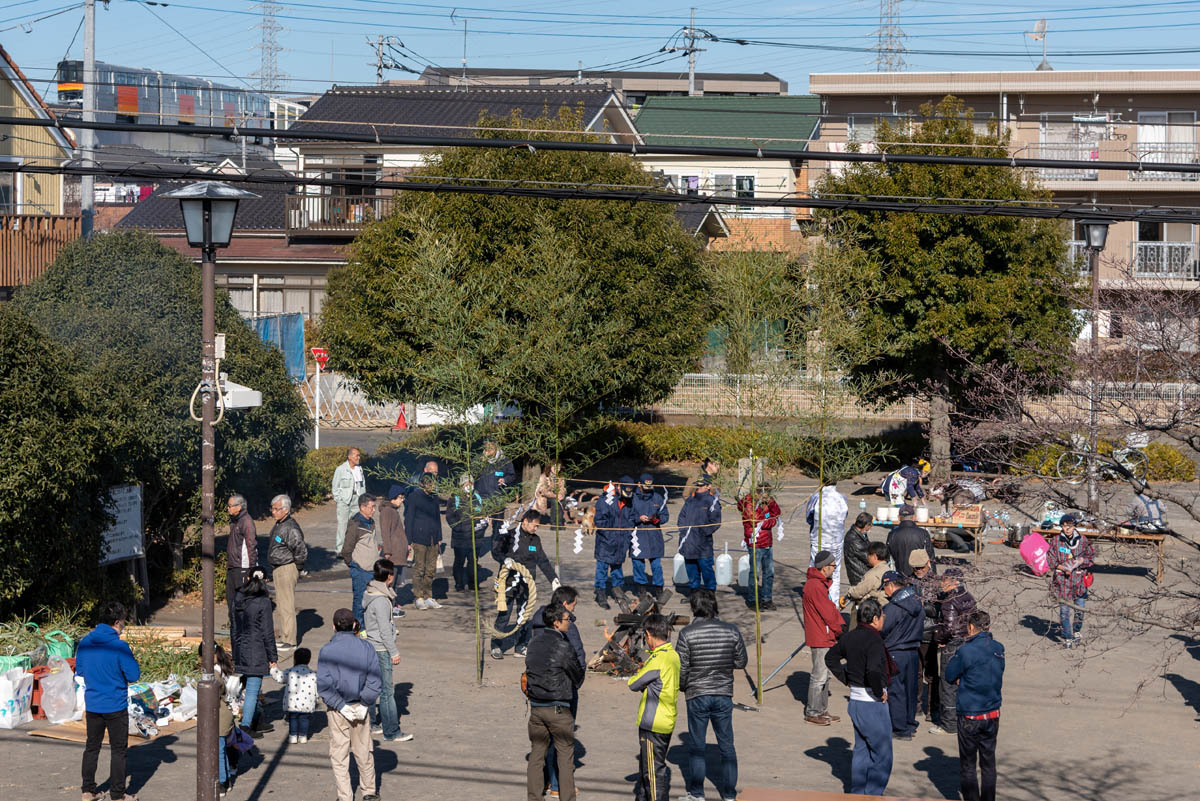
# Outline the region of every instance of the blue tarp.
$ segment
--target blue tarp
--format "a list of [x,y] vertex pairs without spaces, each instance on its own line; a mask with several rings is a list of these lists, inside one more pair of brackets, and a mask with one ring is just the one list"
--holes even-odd
[[264,341],[279,348],[284,354],[286,368],[290,377],[296,381],[305,381],[305,343],[303,314],[293,313],[260,317],[249,322]]

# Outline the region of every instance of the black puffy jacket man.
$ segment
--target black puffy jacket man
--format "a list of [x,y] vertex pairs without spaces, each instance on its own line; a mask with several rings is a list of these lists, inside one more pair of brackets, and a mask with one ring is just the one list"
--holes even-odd
[[574,718],[571,712],[571,702],[584,677],[584,670],[567,636],[571,618],[569,611],[561,603],[547,605],[542,614],[545,627],[532,641],[527,652],[525,681],[530,710],[528,729],[531,747],[527,770],[528,798],[542,798],[544,789],[544,764],[549,746],[552,740],[556,751],[561,801],[573,801],[576,797],[574,779]]
[[735,799],[738,770],[732,725],[733,672],[746,667],[748,657],[743,637],[735,625],[719,620],[717,603],[714,591],[702,588],[692,592],[688,599],[695,620],[680,632],[676,648],[680,661],[680,689],[685,692],[688,717],[688,734],[689,768],[686,778],[687,798],[704,798],[703,785],[706,773],[705,752],[707,728],[711,720],[722,759],[722,767],[717,788],[721,799]]
[[[535,580],[535,571],[540,569],[551,584],[551,590],[557,589],[560,583],[553,566],[543,548],[538,532],[540,524],[540,513],[533,509],[528,509],[513,532],[494,541],[493,555],[501,565],[501,572],[509,571],[502,585],[500,582],[501,573],[497,573],[496,584],[498,613],[493,627],[499,632],[506,632],[511,615],[516,614],[517,622],[515,654],[524,655],[532,633],[530,620],[524,607],[530,596],[531,583]],[[502,659],[502,638],[493,637],[491,643],[491,656],[495,659]],[[523,566],[525,573],[516,566]]]
[[894,737],[911,740],[917,729],[916,717],[920,691],[920,663],[919,652],[925,626],[925,611],[915,586],[907,586],[902,576],[895,571],[888,571],[883,575],[882,586],[889,600],[884,609],[884,624],[881,632],[886,646],[898,670],[889,683],[888,702]]
[[871,543],[869,532],[874,518],[868,513],[862,512],[857,517],[854,523],[847,531],[843,543],[844,562],[849,585],[852,586],[860,583],[870,568],[867,558],[867,549]]
[[911,553],[916,550],[924,550],[932,561],[935,555],[931,539],[927,530],[914,523],[915,510],[912,506],[905,504],[899,510],[900,523],[889,534],[887,540],[888,551],[895,569],[906,579],[911,578],[913,571],[909,558]]

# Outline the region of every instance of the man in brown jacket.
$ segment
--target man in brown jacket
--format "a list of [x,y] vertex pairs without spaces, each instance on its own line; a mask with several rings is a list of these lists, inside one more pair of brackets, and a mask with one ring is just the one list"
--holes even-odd
[[378,515],[378,526],[382,544],[383,558],[393,561],[395,568],[395,578],[392,586],[396,594],[393,616],[397,618],[405,617],[399,598],[399,589],[403,584],[402,573],[410,557],[411,548],[408,541],[404,524],[404,507],[406,488],[400,484],[393,484],[388,491],[388,501],[379,508]]
[[850,627],[855,627],[857,620],[857,608],[866,598],[873,598],[883,606],[888,602],[888,597],[882,588],[882,578],[888,569],[888,550],[883,542],[871,542],[867,548],[867,561],[869,568],[862,580],[847,590],[843,606],[850,604]]

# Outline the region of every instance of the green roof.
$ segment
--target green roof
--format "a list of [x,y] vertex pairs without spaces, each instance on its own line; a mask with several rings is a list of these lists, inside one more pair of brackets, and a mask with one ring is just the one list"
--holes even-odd
[[800,141],[814,136],[820,117],[820,98],[813,95],[794,96],[717,97],[648,97],[635,118],[636,129],[644,136],[647,145],[731,147],[759,146],[780,149],[806,149],[809,143]]

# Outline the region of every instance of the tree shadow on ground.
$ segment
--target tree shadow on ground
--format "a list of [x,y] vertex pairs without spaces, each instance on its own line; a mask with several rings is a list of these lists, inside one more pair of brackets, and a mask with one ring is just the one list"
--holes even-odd
[[1145,765],[1119,761],[1115,756],[1107,760],[1090,764],[1087,770],[1081,770],[1069,760],[1039,760],[1027,762],[999,762],[998,798],[1045,799],[1049,798],[1116,799],[1130,795],[1130,788],[1137,788],[1135,795],[1160,801],[1185,801],[1194,798],[1194,790],[1170,793],[1153,786],[1153,777],[1146,776]]
[[[1200,683],[1182,676],[1176,673],[1163,674],[1163,678],[1170,682],[1180,694],[1188,705],[1196,712],[1200,714]],[[1196,720],[1200,720],[1199,716]]]
[[926,773],[934,787],[946,798],[954,799],[958,798],[959,790],[959,761],[957,755],[946,754],[940,747],[928,746],[922,749],[926,757],[915,762],[913,766],[916,770]]
[[830,737],[824,745],[816,746],[803,752],[805,756],[825,763],[830,766],[832,776],[843,784],[843,790],[849,793],[851,773],[852,750],[850,742],[842,737]]

